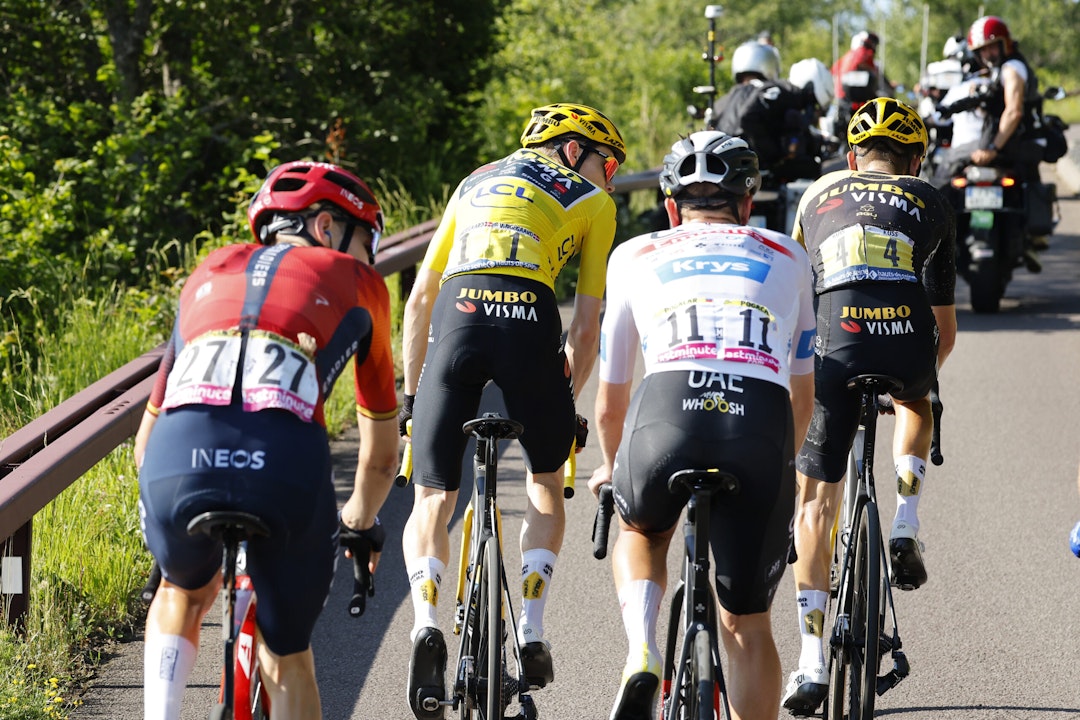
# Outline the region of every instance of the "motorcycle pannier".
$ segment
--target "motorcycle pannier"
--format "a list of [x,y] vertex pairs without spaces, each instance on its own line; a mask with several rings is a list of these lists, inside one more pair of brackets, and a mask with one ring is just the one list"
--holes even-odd
[[1054,227],[1053,214],[1056,197],[1056,184],[1030,183],[1025,188],[1025,204],[1027,220],[1027,232],[1032,235],[1048,235],[1052,233]]

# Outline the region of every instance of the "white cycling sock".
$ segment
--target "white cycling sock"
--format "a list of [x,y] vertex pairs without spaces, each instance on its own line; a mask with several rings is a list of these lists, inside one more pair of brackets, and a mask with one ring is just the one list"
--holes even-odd
[[144,649],[144,720],[179,720],[182,700],[196,659],[197,649],[193,644],[181,636],[154,633],[146,638]]
[[891,537],[903,537],[914,538],[917,534],[919,527],[917,512],[925,477],[926,461],[914,455],[906,455],[895,458],[895,467],[897,478],[897,507]]
[[649,670],[660,673],[660,654],[656,638],[656,629],[663,592],[658,584],[650,580],[641,579],[624,583],[619,593],[622,618],[628,642],[628,656],[624,673]]
[[519,641],[523,644],[543,639],[543,616],[550,584],[557,555],[549,550],[542,548],[523,550],[521,575],[522,591],[522,606],[519,624]]
[[437,616],[437,607],[443,574],[445,570],[445,564],[436,557],[426,556],[406,562],[406,569],[410,586],[410,594],[414,610],[414,624],[409,637],[414,640],[419,630],[425,627],[438,627]]
[[828,591],[803,590],[798,592],[796,597],[797,603],[799,628],[801,643],[801,650],[799,664],[800,668],[824,666],[825,662],[823,647],[823,635],[826,603],[828,599]]

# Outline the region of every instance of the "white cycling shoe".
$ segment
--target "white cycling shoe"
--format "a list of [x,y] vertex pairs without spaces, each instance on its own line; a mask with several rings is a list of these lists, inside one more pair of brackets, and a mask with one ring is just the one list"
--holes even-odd
[[782,706],[795,716],[811,716],[816,714],[819,707],[827,695],[829,679],[826,667],[822,666],[817,666],[810,668],[800,668],[792,672],[782,699]]

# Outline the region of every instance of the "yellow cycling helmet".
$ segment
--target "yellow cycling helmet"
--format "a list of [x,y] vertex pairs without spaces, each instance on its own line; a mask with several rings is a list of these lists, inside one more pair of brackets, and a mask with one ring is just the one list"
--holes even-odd
[[579,135],[596,143],[609,146],[614,150],[616,159],[622,164],[626,161],[626,147],[621,135],[611,120],[598,110],[585,105],[558,103],[535,108],[521,136],[521,145],[526,148],[544,144],[562,135]]
[[870,138],[881,137],[893,140],[904,145],[920,145],[920,157],[924,157],[928,142],[928,134],[924,123],[917,111],[904,103],[888,97],[878,97],[863,104],[854,114],[848,126],[847,133],[848,144],[853,146],[862,144]]

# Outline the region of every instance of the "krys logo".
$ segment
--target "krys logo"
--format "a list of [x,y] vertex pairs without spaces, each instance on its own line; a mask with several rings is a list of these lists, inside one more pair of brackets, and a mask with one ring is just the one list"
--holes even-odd
[[713,275],[742,277],[763,283],[770,269],[769,264],[745,257],[718,255],[706,255],[672,261],[657,268],[656,273],[663,282],[699,275]]

